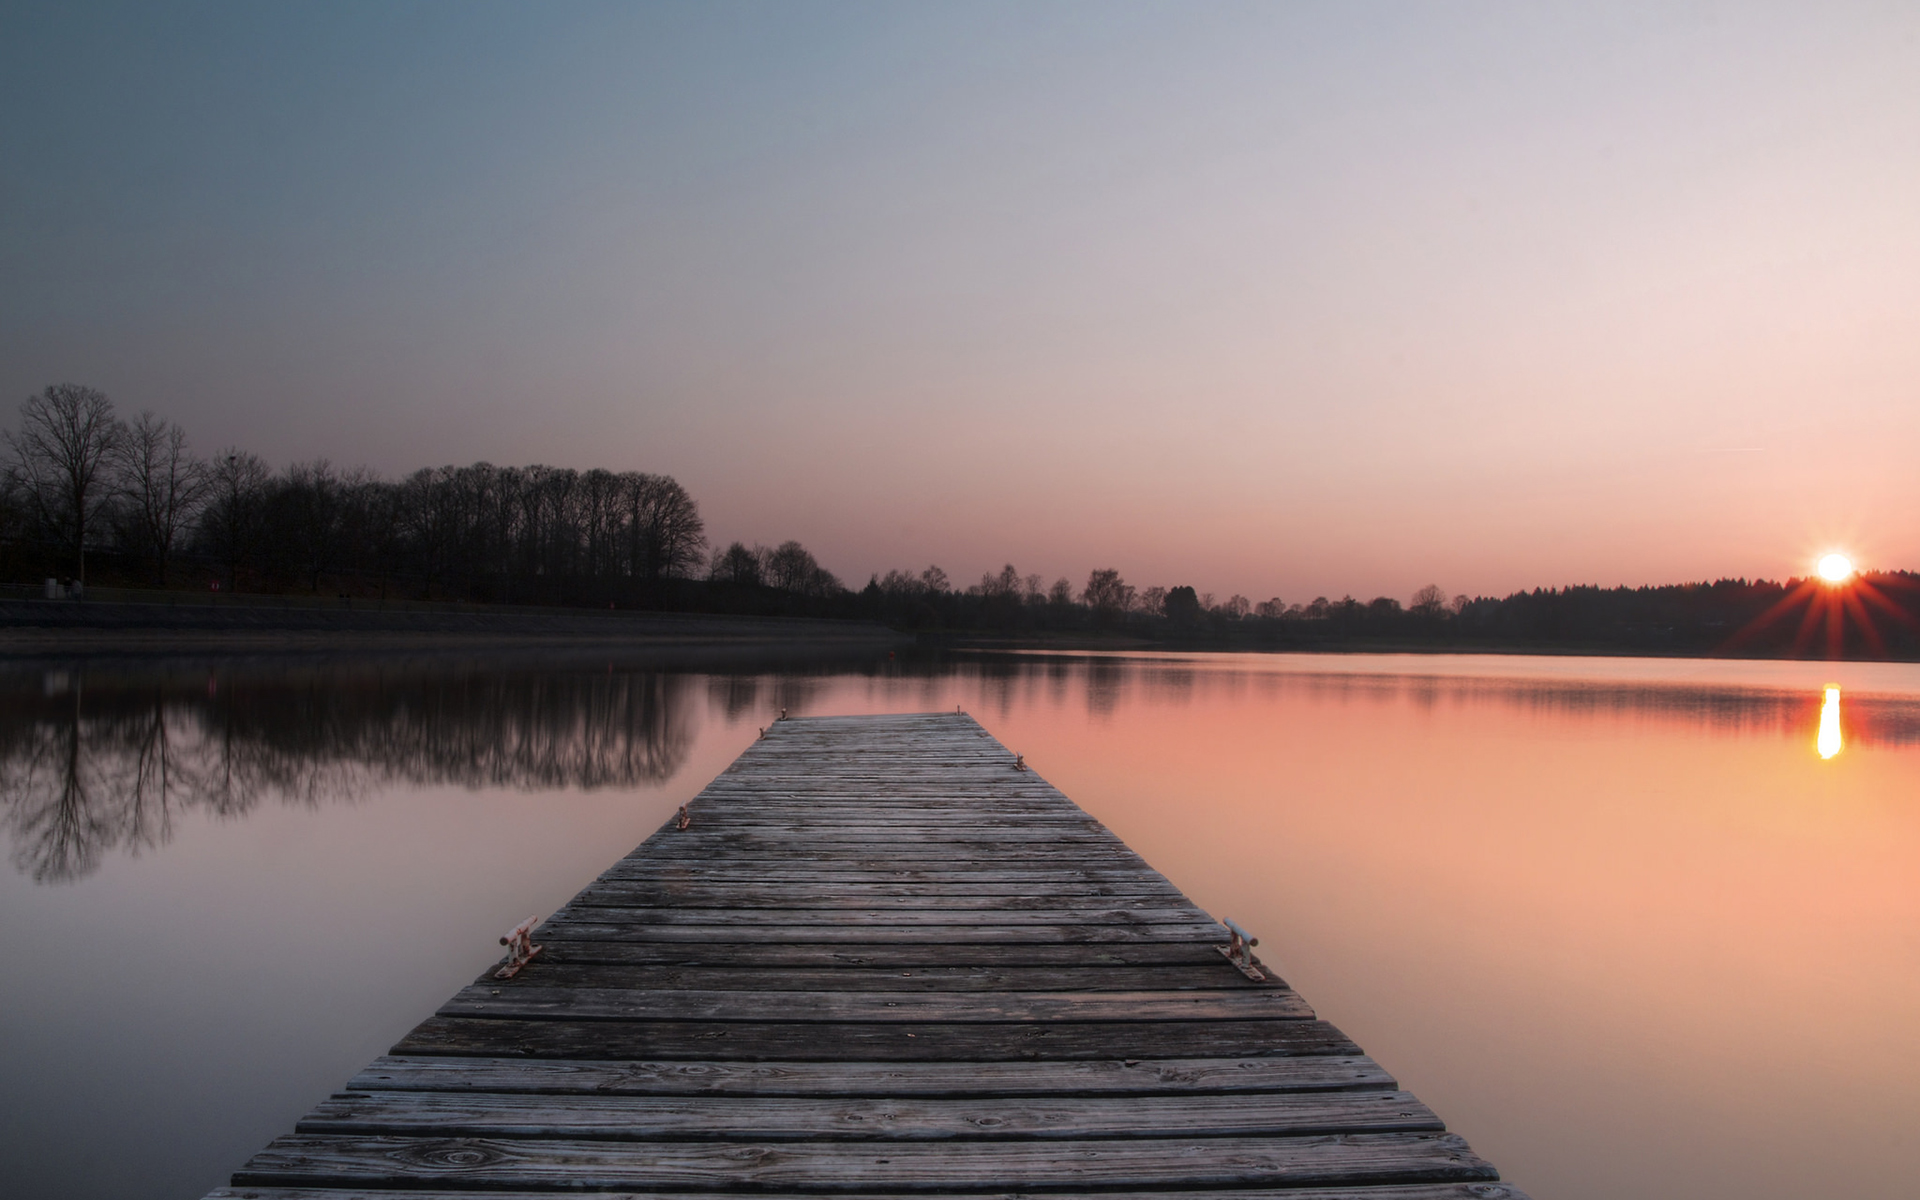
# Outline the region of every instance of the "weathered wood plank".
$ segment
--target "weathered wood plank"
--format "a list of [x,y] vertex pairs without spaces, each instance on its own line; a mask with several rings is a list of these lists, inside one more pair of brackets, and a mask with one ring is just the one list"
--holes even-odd
[[641,923],[656,928],[671,926],[752,927],[767,925],[828,924],[844,930],[869,924],[897,928],[912,926],[1085,926],[1115,924],[1132,928],[1157,925],[1176,926],[1200,938],[1226,939],[1226,931],[1195,907],[1139,907],[1095,901],[1077,909],[1011,910],[1001,907],[926,908],[905,906],[884,908],[819,908],[805,907],[755,908],[623,905],[608,900],[595,904],[580,904],[549,920],[556,929],[571,923],[610,924],[623,921]]
[[396,1090],[515,1092],[542,1094],[904,1097],[1181,1094],[1393,1088],[1396,1081],[1374,1061],[1362,1055],[1253,1058],[922,1063],[668,1062],[383,1056],[352,1079],[347,1091]]
[[636,863],[626,860],[609,869],[600,879],[608,882],[625,881],[659,883],[680,881],[714,885],[767,885],[911,884],[931,887],[945,885],[1012,885],[1042,889],[1057,885],[1086,884],[1125,890],[1132,885],[1157,890],[1169,884],[1155,873],[1064,865],[1033,867],[908,866],[891,863],[876,867],[807,866],[790,864],[757,866],[749,864],[661,860]]
[[525,1019],[776,1022],[971,1023],[1233,1021],[1313,1018],[1312,1009],[1292,990],[1276,988],[1196,992],[861,992],[841,991],[791,992],[666,990],[642,992],[613,987],[504,987],[479,983],[465,988],[439,1010],[443,1016]]
[[557,961],[545,953],[534,965],[509,981],[496,980],[490,970],[477,981],[490,989],[599,987],[638,991],[672,990],[786,992],[852,991],[1047,992],[1068,990],[1090,992],[1246,990],[1274,986],[1249,980],[1222,960],[1195,966],[1040,966],[888,968],[850,965],[819,968],[782,968],[759,964],[676,966],[635,966]]
[[1233,1139],[1229,1148],[1214,1138],[1023,1142],[906,1142],[882,1146],[824,1141],[762,1145],[485,1138],[419,1138],[297,1134],[277,1139],[235,1174],[234,1184],[407,1184],[460,1182],[489,1187],[539,1186],[580,1190],[688,1188],[705,1190],[833,1185],[837,1190],[944,1189],[959,1178],[978,1188],[1082,1188],[1342,1184],[1497,1179],[1497,1173],[1456,1136],[1434,1132]]
[[676,1141],[751,1140],[917,1141],[1282,1136],[1441,1130],[1441,1125],[1428,1109],[1405,1091],[1376,1091],[1111,1097],[939,1099],[570,1096],[484,1093],[459,1095],[384,1090],[338,1095],[317,1105],[296,1127],[297,1134],[362,1134],[428,1137],[490,1137]]
[[896,843],[890,851],[884,842],[865,845],[810,843],[806,848],[765,845],[720,846],[696,858],[689,849],[651,851],[645,858],[629,859],[629,863],[660,866],[685,864],[690,861],[737,868],[809,868],[819,870],[983,870],[1019,872],[1024,870],[1107,866],[1125,868],[1128,860],[1124,852],[1092,848],[1081,850],[1017,847],[1001,849],[975,844],[914,842],[903,845]]
[[653,849],[662,852],[684,853],[709,847],[724,855],[764,846],[783,853],[798,845],[836,845],[850,847],[896,846],[903,835],[939,844],[962,844],[1000,851],[1091,849],[1113,852],[1124,846],[1104,832],[1064,823],[1039,823],[1008,817],[961,822],[895,821],[855,821],[696,820],[687,830],[672,829],[670,839]]
[[[1526,1194],[1506,1183],[1466,1182],[1445,1184],[1363,1185],[1354,1187],[1220,1190],[1101,1191],[1101,1200],[1248,1200],[1262,1196],[1278,1200],[1529,1200]],[[221,1188],[208,1195],[207,1200],[397,1200],[391,1189],[349,1185],[338,1188],[275,1187],[254,1185],[241,1189]],[[863,1200],[981,1200],[1034,1200],[1027,1192],[914,1192],[863,1192]],[[628,1191],[596,1191],[603,1200],[712,1200],[713,1192],[665,1192],[648,1190],[645,1194]],[[451,1191],[408,1187],[402,1195],[408,1200],[473,1200],[477,1193],[471,1190]],[[757,1190],[752,1194],[760,1200],[819,1200],[818,1191]],[[482,1194],[490,1200],[552,1200],[554,1192],[503,1191],[490,1189]]]
[[[844,856],[881,854],[889,857],[903,848],[897,836],[885,830],[871,834],[836,824],[803,837],[769,826],[707,832],[677,831],[648,847],[646,854],[629,857],[709,855],[725,858],[778,858],[821,850]],[[1037,837],[1026,831],[1001,831],[968,827],[946,831],[924,830],[914,845],[904,848],[919,857],[965,853],[1014,861],[1057,861],[1126,864],[1134,860],[1131,852],[1118,840],[1079,834]]]
[[723,941],[703,942],[572,941],[542,932],[536,935],[545,950],[536,967],[555,963],[648,965],[806,967],[859,966],[882,968],[1008,966],[1191,965],[1202,970],[1232,970],[1208,944],[1196,941],[1109,943],[1104,944],[947,942],[843,943],[755,943],[744,947]]
[[573,898],[573,903],[600,902],[633,908],[656,908],[665,904],[698,908],[794,908],[798,906],[860,908],[1006,908],[1018,903],[1041,908],[1153,908],[1157,906],[1190,906],[1177,891],[1144,880],[1126,891],[1109,883],[1055,883],[1036,896],[1030,883],[801,883],[760,881],[751,887],[713,883],[659,883],[600,878]]
[[1118,944],[1153,942],[1186,942],[1204,945],[1225,940],[1219,928],[1197,923],[1022,925],[869,923],[860,925],[779,923],[669,926],[636,921],[630,924],[565,917],[551,921],[552,936],[578,941],[695,942],[733,943],[739,946],[802,943],[840,944],[896,942],[975,944],[1035,943]]
[[841,1061],[1013,1061],[1046,1057],[1061,1059],[1125,1059],[1143,1056],[1214,1057],[1360,1053],[1359,1048],[1335,1028],[1318,1020],[1171,1022],[1147,1028],[1133,1022],[850,1024],[635,1021],[492,1020],[435,1015],[422,1022],[395,1046],[392,1053],[515,1057]]

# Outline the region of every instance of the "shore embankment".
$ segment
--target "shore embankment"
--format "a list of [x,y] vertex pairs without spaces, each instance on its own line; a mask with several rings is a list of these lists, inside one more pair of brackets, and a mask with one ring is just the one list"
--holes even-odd
[[397,609],[361,602],[253,603],[239,598],[216,605],[99,601],[0,600],[0,656],[20,658],[83,654],[138,655],[280,652],[436,652],[806,648],[822,650],[882,649],[911,642],[911,637],[872,623],[814,619],[537,608]]

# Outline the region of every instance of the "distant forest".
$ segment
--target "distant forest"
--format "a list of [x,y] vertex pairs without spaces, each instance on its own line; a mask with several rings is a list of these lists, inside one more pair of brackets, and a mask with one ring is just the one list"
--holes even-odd
[[1551,649],[1632,652],[1920,658],[1920,574],[1873,572],[1836,588],[1811,579],[1721,581],[1639,588],[1580,586],[1475,598],[1424,587],[1408,599],[1224,600],[1190,586],[1135,588],[1114,569],[1094,570],[1083,585],[1006,568],[961,586],[937,566],[875,575],[859,590],[845,586],[801,544],[710,546],[694,499],[670,476],[630,471],[480,464],[424,468],[396,480],[318,460],[276,469],[238,447],[197,457],[180,427],[147,411],[127,422],[98,390],[63,383],[23,402],[0,465],[0,575],[19,587],[53,577],[68,594],[90,587],[183,589],[230,594],[303,594],[343,601],[428,600],[859,619],[958,640],[1265,649]]

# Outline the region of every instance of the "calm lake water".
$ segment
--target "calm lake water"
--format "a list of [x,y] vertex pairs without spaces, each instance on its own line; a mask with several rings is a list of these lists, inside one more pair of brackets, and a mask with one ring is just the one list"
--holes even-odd
[[[498,956],[497,935],[530,913],[547,914],[650,833],[740,752],[783,705],[795,714],[965,709],[1204,906],[1260,934],[1264,958],[1537,1200],[1914,1196],[1920,1143],[1920,666],[1566,658],[1064,654],[667,667],[602,659],[569,667],[251,661],[135,670],[93,665],[0,672],[0,1079],[0,1175],[10,1196],[193,1198],[210,1188]],[[1828,685],[1838,686],[1839,753],[1821,756],[1821,715]]]

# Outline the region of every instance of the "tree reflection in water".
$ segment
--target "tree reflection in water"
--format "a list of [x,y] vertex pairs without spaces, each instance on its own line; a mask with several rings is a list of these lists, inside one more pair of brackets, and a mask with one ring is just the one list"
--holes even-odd
[[619,787],[663,781],[680,769],[692,747],[697,716],[689,701],[692,676],[661,671],[613,671],[405,673],[388,670],[321,670],[262,678],[235,671],[134,677],[58,672],[0,680],[0,820],[11,840],[13,864],[39,882],[71,881],[88,875],[113,851],[137,853],[166,843],[180,814],[237,816],[269,801],[308,806],[352,799],[381,782],[534,789]]
[[[267,801],[308,805],[353,798],[386,781],[474,788],[587,789],[658,783],[672,777],[691,756],[700,712],[709,709],[729,724],[786,711],[950,710],[956,701],[1000,724],[1026,708],[1080,709],[1092,723],[1110,721],[1123,706],[1277,705],[1290,696],[1324,707],[1412,706],[1424,712],[1486,705],[1555,717],[1624,718],[1735,736],[1772,735],[1811,746],[1822,691],[1780,684],[1546,677],[1524,659],[1501,660],[1502,676],[1378,671],[1365,657],[1147,656],[940,652],[894,657],[795,654],[770,658],[758,651],[724,659],[696,656],[665,662],[473,664],[372,662],[298,667],[263,659],[255,666],[125,674],[102,670],[0,675],[0,818],[18,868],[45,883],[84,877],[112,850],[135,853],[164,844],[180,814],[240,815]],[[1849,747],[1920,744],[1920,698],[1850,693],[1844,722]]]

